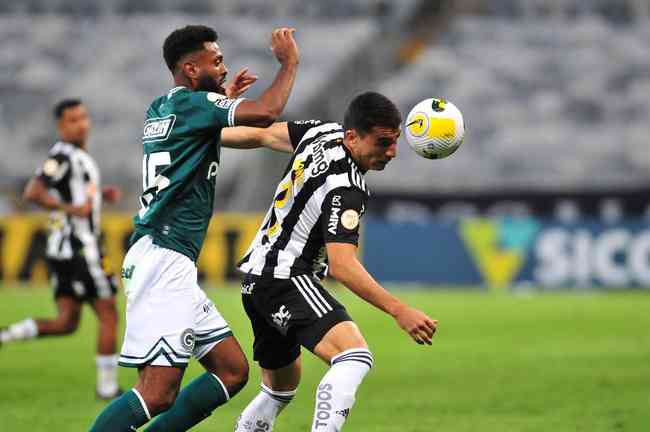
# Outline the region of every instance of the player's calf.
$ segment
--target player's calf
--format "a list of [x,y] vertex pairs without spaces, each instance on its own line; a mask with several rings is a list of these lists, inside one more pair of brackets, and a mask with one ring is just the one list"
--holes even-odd
[[312,426],[312,432],[329,432],[340,431],[349,414],[354,403],[357,389],[373,364],[373,355],[365,348],[354,348],[345,351],[332,358],[330,370],[325,375],[319,384],[316,393],[315,411]]
[[262,430],[266,432],[272,432],[275,421],[279,415],[294,398],[300,380],[301,370],[301,364],[299,356],[298,358],[286,366],[275,369],[266,369],[262,368],[262,379],[261,390],[258,394],[246,407],[238,419],[235,428],[235,432],[252,432],[258,430]]
[[152,424],[145,430],[148,432],[176,432],[188,430],[211,415],[214,410],[225,403],[242,389],[247,382],[249,369],[247,361],[239,345],[234,337],[229,336],[216,344],[204,355],[200,359],[201,364],[206,368],[206,372],[195,379],[182,389],[171,408],[156,418]]
[[355,400],[356,391],[373,364],[373,357],[368,349],[367,344],[357,325],[352,321],[344,321],[333,326],[325,335],[314,349],[315,354],[330,364],[330,368],[321,381],[316,391],[315,411],[312,426],[312,432],[327,432],[340,431],[350,412]]

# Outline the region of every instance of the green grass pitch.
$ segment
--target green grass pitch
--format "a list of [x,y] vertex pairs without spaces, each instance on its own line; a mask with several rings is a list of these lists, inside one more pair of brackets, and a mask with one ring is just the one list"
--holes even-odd
[[[400,296],[441,321],[433,347],[416,346],[390,319],[343,290],[336,293],[359,324],[373,351],[376,363],[357,395],[357,402],[345,427],[349,432],[416,431],[457,432],[650,431],[650,296],[639,293],[509,295],[504,293],[435,291],[398,291]],[[94,401],[94,354],[96,325],[91,310],[86,308],[80,330],[72,336],[4,346],[0,351],[0,431],[86,431],[104,404]],[[275,431],[307,431],[310,427],[315,387],[327,367],[305,352],[303,379],[296,398],[277,421]],[[0,286],[0,326],[28,316],[47,316],[55,311],[49,290]],[[236,289],[209,290],[209,294],[229,322],[250,358],[251,334]],[[193,430],[202,431],[231,431],[238,414],[258,390],[259,376],[253,364],[250,382],[243,392]],[[135,372],[121,367],[120,383],[127,389],[135,382]],[[186,372],[185,381],[201,373],[195,362]]]

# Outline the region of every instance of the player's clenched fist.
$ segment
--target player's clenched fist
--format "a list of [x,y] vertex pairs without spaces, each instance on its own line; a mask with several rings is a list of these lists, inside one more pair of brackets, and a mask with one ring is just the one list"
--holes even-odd
[[395,319],[400,327],[405,331],[419,344],[432,344],[431,340],[436,330],[439,321],[432,319],[422,312],[406,305],[403,305],[395,314]]
[[271,49],[279,62],[284,65],[287,64],[299,64],[299,50],[293,35],[296,29],[292,28],[279,28],[272,31],[271,44]]

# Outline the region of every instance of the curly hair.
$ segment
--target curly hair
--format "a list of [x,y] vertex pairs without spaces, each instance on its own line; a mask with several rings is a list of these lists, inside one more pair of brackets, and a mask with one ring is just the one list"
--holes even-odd
[[204,42],[216,42],[218,38],[216,31],[209,27],[201,25],[189,25],[175,30],[165,39],[163,46],[163,56],[169,70],[174,73],[178,62],[187,54],[204,49]]

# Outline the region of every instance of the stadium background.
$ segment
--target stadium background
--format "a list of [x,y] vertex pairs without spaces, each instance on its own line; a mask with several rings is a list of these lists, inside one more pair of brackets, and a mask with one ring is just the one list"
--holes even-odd
[[[140,131],[144,108],[172,85],[161,57],[161,42],[172,29],[187,23],[209,24],[217,29],[231,75],[245,65],[261,77],[249,94],[255,96],[270,83],[277,65],[267,47],[270,30],[278,25],[295,25],[302,55],[298,79],[283,118],[341,120],[343,109],[355,92],[377,89],[395,101],[404,114],[421,99],[436,96],[448,98],[463,110],[468,128],[465,145],[448,160],[421,160],[401,142],[397,157],[384,172],[367,174],[373,194],[364,226],[362,256],[371,273],[401,295],[424,306],[451,330],[437,342],[437,355],[414,354],[404,365],[435,364],[450,375],[467,373],[463,362],[482,354],[495,363],[486,369],[472,368],[475,388],[423,374],[419,382],[438,382],[444,391],[474,394],[487,390],[477,383],[489,376],[525,383],[519,394],[497,394],[502,381],[488,383],[489,404],[461,399],[403,399],[406,430],[648,430],[649,347],[646,292],[650,283],[650,0],[394,0],[267,1],[259,0],[26,0],[0,3],[0,305],[0,326],[25,314],[51,311],[43,253],[46,215],[20,201],[21,190],[56,137],[50,109],[60,97],[80,96],[89,108],[93,122],[89,149],[100,165],[104,184],[119,184],[127,195],[119,205],[104,208],[103,231],[108,260],[116,268],[121,262],[141,187]],[[234,264],[254,235],[261,212],[265,209],[287,156],[266,151],[224,151],[218,182],[217,210],[198,264],[201,277],[231,319],[238,320]],[[517,375],[526,363],[508,364],[523,353],[535,365],[534,357],[555,352],[573,375],[590,363],[592,373],[577,393],[553,384],[557,364],[551,361],[547,372]],[[12,389],[39,389],[39,382],[20,372],[26,365],[21,353],[56,361],[58,341],[47,341],[44,349],[13,347],[0,354],[0,367],[22,378]],[[5,395],[0,396],[0,415],[21,424],[30,413],[30,399]],[[516,418],[480,417],[536,389],[558,397],[510,407]],[[386,322],[368,330],[394,334],[392,339],[375,338],[390,363],[405,360],[388,349],[391,342],[406,352],[414,351]],[[340,293],[369,325],[379,319],[348,295]],[[376,410],[357,430],[376,430],[382,404],[365,402]],[[497,327],[473,328],[464,320],[501,320]],[[561,331],[531,324],[535,316],[548,317]],[[55,373],[41,403],[46,410],[57,378]],[[88,341],[72,340],[68,349],[87,352]],[[303,393],[304,422],[311,414],[309,391]],[[601,391],[619,394],[617,401],[598,399]],[[374,386],[379,390],[400,378],[392,375]],[[82,333],[92,338],[93,322],[87,321]],[[89,418],[72,414],[68,416],[84,426]],[[541,344],[542,335],[558,340],[556,345]],[[486,355],[489,343],[502,357]],[[241,334],[249,332],[245,322],[236,324]],[[500,331],[514,337],[493,339]],[[68,390],[71,399],[84,392]],[[457,422],[456,407],[465,419]]]

